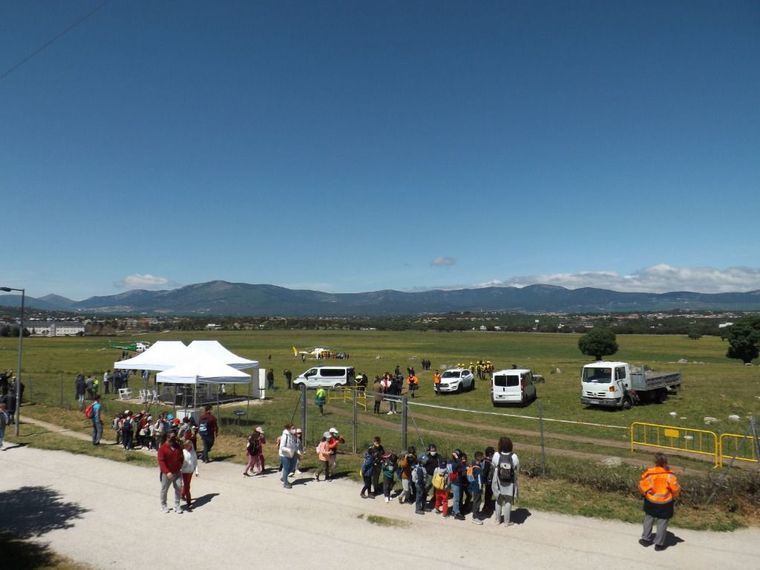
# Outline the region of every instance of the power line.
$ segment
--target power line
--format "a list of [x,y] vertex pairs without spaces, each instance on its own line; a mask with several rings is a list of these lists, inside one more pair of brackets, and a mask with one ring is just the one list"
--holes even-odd
[[77,27],[96,13],[107,4],[110,0],[104,0],[92,10],[77,20],[53,37],[41,45],[41,46],[0,74],[0,81],[4,80],[6,77],[32,59],[69,32]]

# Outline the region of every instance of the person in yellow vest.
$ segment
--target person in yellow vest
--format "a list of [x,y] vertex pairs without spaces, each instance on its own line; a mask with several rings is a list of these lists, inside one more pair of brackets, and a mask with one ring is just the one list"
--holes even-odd
[[435,370],[435,371],[433,375],[434,393],[439,396],[439,388],[441,381],[441,375],[438,370]]
[[[668,524],[674,513],[674,502],[680,492],[681,488],[675,475],[669,467],[667,457],[662,453],[656,453],[654,457],[655,461],[655,466],[646,470],[642,475],[639,484],[639,488],[644,497],[644,516],[642,536],[639,542],[642,546],[647,547],[654,543],[656,551],[661,551],[665,549],[666,532]],[[652,528],[656,523],[656,534],[652,536]]]

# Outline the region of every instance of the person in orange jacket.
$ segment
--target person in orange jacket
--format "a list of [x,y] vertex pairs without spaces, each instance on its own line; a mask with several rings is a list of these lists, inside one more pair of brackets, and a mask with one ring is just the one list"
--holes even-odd
[[439,386],[441,382],[441,375],[438,370],[435,370],[433,377],[434,391],[437,396],[439,393]]
[[[665,540],[668,523],[674,512],[674,502],[680,492],[681,488],[675,475],[670,469],[667,458],[663,453],[655,453],[655,466],[646,470],[642,475],[639,484],[639,488],[644,497],[644,516],[642,538],[638,541],[642,546],[647,547],[654,543],[656,552],[666,549]],[[656,523],[656,534],[652,536],[652,528]]]
[[416,375],[412,373],[408,376],[407,380],[409,393],[410,393],[412,398],[414,398],[419,385],[419,381]]

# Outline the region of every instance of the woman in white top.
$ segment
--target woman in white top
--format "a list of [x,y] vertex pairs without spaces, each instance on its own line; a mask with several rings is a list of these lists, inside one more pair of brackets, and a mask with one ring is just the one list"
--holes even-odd
[[190,487],[193,474],[198,475],[198,465],[197,454],[190,439],[184,441],[183,446],[183,464],[181,468],[182,480],[182,484],[181,497],[186,500],[186,509],[191,510],[191,498]]
[[296,436],[296,428],[291,424],[286,424],[280,438],[279,447],[278,451],[282,467],[282,478],[283,485],[286,489],[290,489],[291,485],[287,479],[291,471],[294,471],[295,462],[297,458],[298,446],[298,442]]
[[513,451],[513,443],[509,437],[501,437],[498,443],[498,450],[493,457],[493,468],[492,489],[495,502],[495,521],[497,525],[503,522],[509,526],[513,524],[510,520],[512,506],[518,495],[518,483],[519,459]]

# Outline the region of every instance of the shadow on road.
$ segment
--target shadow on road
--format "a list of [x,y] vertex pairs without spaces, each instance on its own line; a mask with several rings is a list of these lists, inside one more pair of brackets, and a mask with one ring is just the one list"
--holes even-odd
[[511,521],[516,524],[521,525],[525,523],[526,521],[532,514],[528,509],[522,507],[516,509],[512,511],[511,516]]
[[53,530],[70,528],[74,526],[74,521],[88,511],[77,504],[63,501],[59,493],[51,488],[36,486],[34,487],[23,487],[13,490],[5,491],[0,493],[0,532],[8,532],[19,538],[24,539],[43,535]]
[[192,508],[194,509],[202,507],[211,502],[213,498],[219,495],[219,493],[209,493],[196,498],[192,501]]
[[6,533],[0,532],[0,552],[2,552],[3,558],[9,564],[8,568],[11,567],[18,570],[31,570],[41,568],[55,567],[56,562],[56,556],[52,550],[46,545],[30,541],[26,541]]
[[685,542],[684,539],[674,535],[671,531],[666,531],[665,546],[669,548],[676,546],[681,543]]

